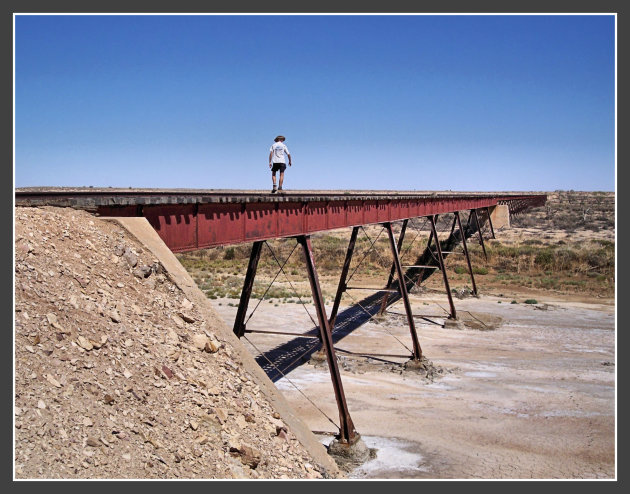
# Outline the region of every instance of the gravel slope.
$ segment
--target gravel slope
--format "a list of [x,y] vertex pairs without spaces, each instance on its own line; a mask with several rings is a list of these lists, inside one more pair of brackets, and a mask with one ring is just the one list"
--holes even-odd
[[168,277],[160,264],[120,227],[78,210],[62,208],[15,208],[15,363],[14,478],[322,478],[329,474],[315,462],[276,413],[248,372],[244,371],[230,345],[213,334],[214,320],[204,320],[195,306]]

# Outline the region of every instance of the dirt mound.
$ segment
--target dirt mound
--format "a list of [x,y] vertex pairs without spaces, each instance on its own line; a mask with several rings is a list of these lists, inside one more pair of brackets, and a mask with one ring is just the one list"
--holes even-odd
[[458,311],[458,318],[463,324],[466,329],[474,329],[482,331],[496,330],[500,327],[503,321],[501,317],[496,315],[477,312],[463,311]]
[[[435,364],[430,360],[424,357],[417,362],[412,360],[397,362],[388,357],[367,357],[359,355],[348,356],[339,353],[336,355],[339,366],[345,371],[355,374],[363,374],[367,372],[390,372],[398,374],[402,374],[408,372],[412,372],[418,375],[427,383],[431,383],[444,374],[452,372],[452,369],[448,369]],[[328,364],[322,352],[316,352],[307,363],[315,368],[328,368]]]
[[297,440],[243,367],[229,345],[213,333],[214,321],[202,318],[198,309],[169,278],[160,264],[121,227],[94,217],[85,212],[62,208],[15,208],[15,478],[318,478],[327,475]]

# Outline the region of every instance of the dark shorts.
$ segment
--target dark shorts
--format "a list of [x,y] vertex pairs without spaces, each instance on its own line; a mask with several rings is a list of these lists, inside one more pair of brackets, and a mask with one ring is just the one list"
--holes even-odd
[[284,163],[273,163],[273,165],[271,171],[274,172],[278,171],[283,172],[286,170],[286,164]]

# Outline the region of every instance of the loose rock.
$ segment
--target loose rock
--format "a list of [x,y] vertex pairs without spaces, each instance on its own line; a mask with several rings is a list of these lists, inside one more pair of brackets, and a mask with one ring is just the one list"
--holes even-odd
[[[267,429],[273,406],[232,357],[228,342],[219,341],[215,320],[187,298],[148,251],[117,224],[71,208],[16,208],[15,212],[16,256],[15,285],[15,474],[18,479],[219,478],[309,478],[318,475],[302,466],[307,462],[316,463],[296,440],[285,441],[280,449],[277,440]],[[236,439],[230,444],[237,447],[233,457],[226,443],[231,436]]]

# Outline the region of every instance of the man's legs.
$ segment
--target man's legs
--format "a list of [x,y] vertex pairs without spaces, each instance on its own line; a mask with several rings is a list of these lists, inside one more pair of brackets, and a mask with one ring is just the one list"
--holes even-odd
[[[273,187],[272,192],[275,192],[276,190],[276,172],[274,171],[272,171],[272,179]],[[281,175],[281,179],[280,183],[282,183],[282,173]]]
[[[279,188],[282,189],[283,182],[284,176],[284,171],[280,171],[279,178]],[[274,177],[274,185],[275,183],[275,175]]]

